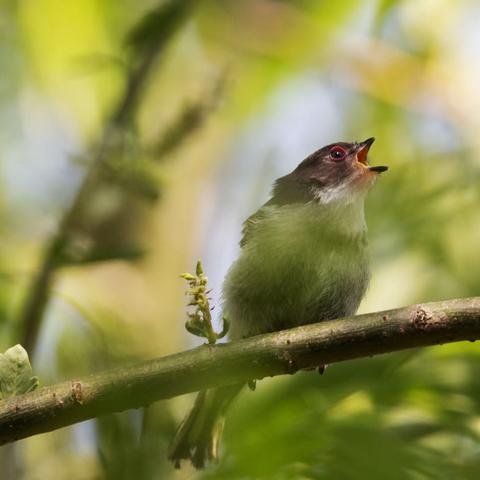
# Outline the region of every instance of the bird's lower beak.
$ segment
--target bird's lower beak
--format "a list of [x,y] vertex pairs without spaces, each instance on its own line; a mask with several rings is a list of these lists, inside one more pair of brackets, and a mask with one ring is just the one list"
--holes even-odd
[[370,166],[368,167],[369,171],[372,171],[377,173],[381,173],[388,170],[388,166]]
[[357,161],[365,167],[370,171],[378,173],[385,172],[383,171],[389,170],[387,166],[368,166],[367,156],[370,148],[374,142],[376,138],[372,137],[364,141],[359,144],[357,149],[356,156]]

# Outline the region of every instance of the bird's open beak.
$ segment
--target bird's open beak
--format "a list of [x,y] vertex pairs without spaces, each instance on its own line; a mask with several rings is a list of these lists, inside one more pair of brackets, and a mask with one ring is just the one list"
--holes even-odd
[[357,161],[369,170],[378,173],[385,172],[383,171],[389,170],[387,166],[368,166],[367,156],[370,148],[374,142],[376,138],[372,137],[358,144],[358,148],[356,154]]

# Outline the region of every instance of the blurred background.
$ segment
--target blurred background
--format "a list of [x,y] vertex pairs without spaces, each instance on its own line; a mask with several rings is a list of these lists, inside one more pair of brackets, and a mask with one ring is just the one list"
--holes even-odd
[[[44,385],[133,361],[176,352],[200,343],[185,331],[185,286],[178,274],[192,270],[201,257],[218,305],[223,277],[237,254],[242,221],[267,199],[272,180],[290,171],[308,154],[327,143],[378,138],[371,151],[372,163],[390,165],[367,200],[373,281],[360,311],[374,311],[420,302],[477,295],[480,289],[480,194],[479,185],[480,163],[480,2],[473,0],[342,0],[202,0],[74,0],[0,0],[0,351],[20,342],[28,349],[35,372]],[[108,416],[9,445],[0,451],[1,479],[86,479],[477,479],[480,466],[480,353],[475,343],[460,343],[332,365],[323,377],[309,373],[265,380],[238,400],[229,414],[220,464],[197,474],[189,466],[175,472],[166,460],[166,445],[194,397],[185,396],[141,410]]]

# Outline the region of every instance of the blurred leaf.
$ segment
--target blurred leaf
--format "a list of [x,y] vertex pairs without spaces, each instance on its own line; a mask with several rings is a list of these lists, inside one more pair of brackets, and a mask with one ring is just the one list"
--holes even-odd
[[[300,373],[293,377],[259,382],[256,393],[245,392],[227,417],[226,446],[219,466],[206,471],[200,478],[217,479],[295,479],[302,478],[350,480],[416,479],[421,478],[474,478],[471,473],[480,462],[476,453],[480,448],[480,439],[477,428],[471,426],[472,416],[476,419],[480,400],[478,375],[464,373],[461,384],[451,384],[459,374],[459,366],[468,363],[472,369],[479,369],[478,359],[468,361],[464,356],[455,366],[451,361],[433,362],[431,350],[422,350],[406,364],[401,365],[396,357],[403,354],[397,354],[334,365],[321,377],[312,373]],[[476,393],[469,392],[475,383]],[[258,453],[267,451],[268,455]]]
[[150,201],[158,200],[162,181],[160,173],[154,168],[154,164],[150,160],[141,158],[130,158],[127,154],[120,158],[115,158],[104,165],[109,169],[106,173],[106,180],[119,186],[125,192],[130,192],[143,198]]
[[38,387],[39,382],[37,377],[32,375],[32,370],[26,350],[18,344],[10,348],[0,355],[0,399],[4,399],[33,391]]
[[67,254],[60,261],[60,265],[63,266],[85,265],[89,264],[114,261],[124,261],[131,262],[138,261],[144,258],[146,254],[146,249],[137,245],[114,245],[102,249],[94,247],[91,251],[86,251],[72,252],[70,249]]
[[137,480],[150,480],[156,478],[166,478],[166,472],[170,473],[173,469],[167,459],[166,453],[168,441],[174,432],[175,424],[168,409],[162,404],[159,409],[154,406],[136,411],[104,416],[95,420],[97,436],[97,448],[105,480],[129,480],[133,478]]
[[76,58],[74,68],[81,74],[87,75],[97,73],[102,71],[105,69],[115,68],[122,72],[127,71],[127,66],[122,58],[109,54],[93,53],[88,55],[84,55]]
[[222,96],[225,84],[225,79],[226,75],[222,74],[215,83],[214,87],[205,97],[193,103],[187,105],[182,109],[173,123],[166,128],[159,141],[148,150],[155,156],[157,160],[163,159],[182,144],[186,139],[194,133],[202,126],[209,114],[217,108]]
[[168,0],[146,15],[134,29],[130,33],[127,38],[127,43],[137,50],[141,50],[148,49],[155,45],[162,45],[166,43],[185,19],[193,4],[193,0]]

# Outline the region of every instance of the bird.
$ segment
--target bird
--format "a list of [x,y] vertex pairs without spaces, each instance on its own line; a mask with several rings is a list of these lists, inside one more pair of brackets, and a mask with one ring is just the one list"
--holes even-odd
[[[366,292],[370,278],[367,232],[364,210],[365,197],[382,172],[388,170],[387,166],[370,166],[367,155],[375,139],[371,137],[361,142],[337,142],[320,148],[304,159],[293,171],[274,182],[270,199],[243,223],[240,255],[230,268],[224,280],[222,314],[230,323],[229,337],[232,341],[307,324],[353,315]],[[190,460],[195,468],[202,469],[209,461],[218,461],[220,440],[228,407],[245,385],[238,384],[209,389],[199,393],[192,409],[180,425],[169,448],[169,457],[178,469],[182,460]]]

